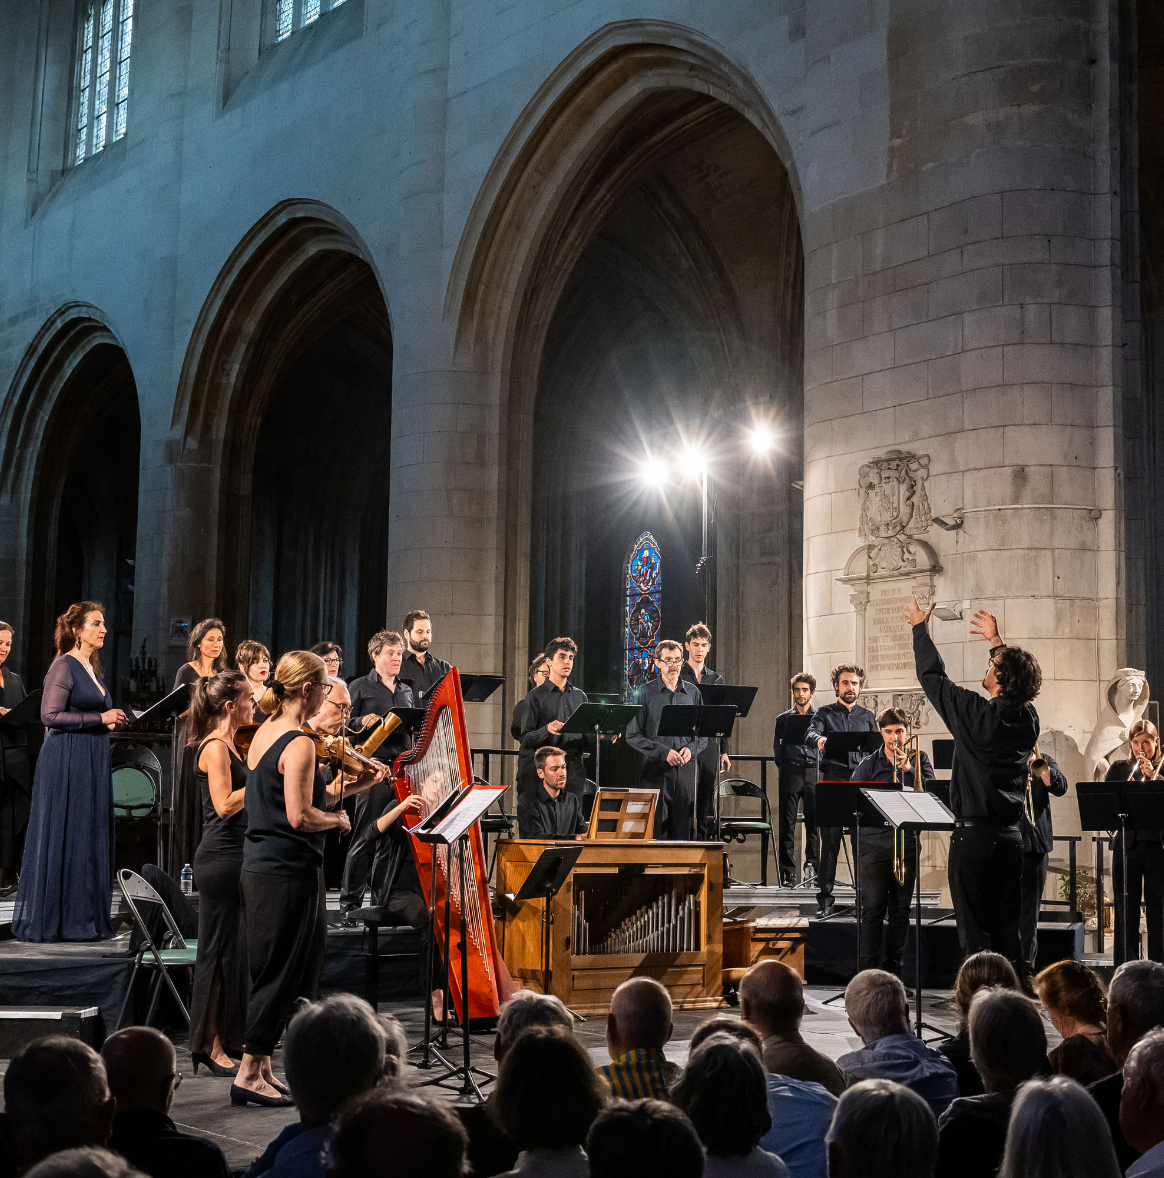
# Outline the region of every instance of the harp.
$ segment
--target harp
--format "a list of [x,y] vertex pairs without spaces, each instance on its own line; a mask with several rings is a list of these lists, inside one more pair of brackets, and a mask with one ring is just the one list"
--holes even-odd
[[[459,864],[455,858],[450,872],[448,847],[409,839],[426,901],[431,901],[430,889],[437,888],[433,934],[443,952],[445,931],[444,902],[451,883],[450,987],[458,1018],[464,1020],[459,943],[460,916],[463,907],[468,937],[468,1018],[498,1018],[501,1004],[512,990],[512,981],[496,949],[484,845],[478,823],[470,829],[471,865],[466,863],[466,895],[461,894]],[[458,671],[454,666],[431,690],[425,716],[414,747],[400,754],[394,764],[394,787],[399,802],[416,793],[423,794],[431,810],[450,794],[474,780]],[[402,818],[409,830],[423,819],[418,814],[407,814]]]

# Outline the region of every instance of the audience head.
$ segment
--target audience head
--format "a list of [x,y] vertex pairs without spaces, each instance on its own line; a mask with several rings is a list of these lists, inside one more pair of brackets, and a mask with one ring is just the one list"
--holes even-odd
[[1093,1097],[1076,1081],[1063,1075],[1048,1079],[1035,1079],[1024,1084],[1013,1104],[999,1178],[1119,1178],[1120,1173],[1107,1121]]
[[1060,1034],[1066,1037],[1084,1028],[1104,1028],[1106,1018],[1106,997],[1103,985],[1096,973],[1081,962],[1069,959],[1052,964],[1037,974],[1033,981],[1033,986],[1053,1025]]
[[383,1077],[393,1080],[400,1074],[408,1048],[402,1028],[396,1018],[378,1015],[364,999],[342,992],[302,1006],[287,1025],[284,1050],[286,1077],[303,1122],[321,1124],[331,1119],[344,1104],[371,1092]]
[[229,670],[198,679],[192,691],[188,744],[197,745],[228,715],[236,726],[253,722],[254,698],[246,677],[242,672]]
[[62,1036],[51,1036],[32,1041],[9,1065],[4,1078],[5,1120],[11,1147],[21,1169],[55,1152],[82,1146],[105,1146],[111,1135],[116,1103],[109,1091],[104,1063],[95,1050],[78,1040]]
[[798,974],[783,962],[769,959],[759,961],[748,970],[739,984],[740,1011],[742,1020],[757,1031],[762,1039],[774,1034],[793,1032],[798,1028],[804,1012],[803,983]]
[[328,1178],[462,1178],[467,1140],[461,1121],[449,1108],[407,1093],[376,1094],[353,1109],[340,1123],[329,1153]]
[[81,1147],[58,1152],[40,1162],[25,1174],[25,1178],[147,1178],[120,1155],[104,1148]]
[[1107,1032],[1108,1043],[1117,1060],[1125,1060],[1133,1045],[1149,1031],[1164,1023],[1164,965],[1148,960],[1127,961],[1116,969],[1108,990]]
[[609,1084],[594,1068],[589,1057],[569,1031],[554,1027],[533,1027],[513,1040],[500,1064],[499,1075],[492,1101],[496,1122],[519,1149],[557,1149],[583,1145],[594,1119],[609,1100]]
[[987,1093],[1010,1091],[1027,1080],[1047,1070],[1046,1037],[1042,1020],[1033,1002],[1020,993],[999,987],[981,989],[972,1000],[969,1021],[971,1058],[981,1077]]
[[846,1090],[839,1099],[826,1139],[828,1147],[828,1171],[830,1178],[932,1178],[939,1144],[937,1122],[929,1104],[912,1090],[889,1080],[874,1079],[859,1082]]
[[1119,1121],[1125,1138],[1131,1147],[1143,1154],[1164,1138],[1164,1028],[1158,1027],[1148,1032],[1133,1046],[1124,1063]]
[[757,1047],[728,1034],[718,1033],[709,1037],[693,1052],[683,1073],[671,1092],[672,1102],[690,1118],[709,1156],[722,1158],[743,1158],[750,1154],[771,1127],[771,1116],[768,1110],[766,1072]]
[[762,1038],[756,1030],[744,1023],[724,1016],[719,1016],[707,1020],[696,1029],[689,1043],[689,1054],[693,1053],[714,1034],[726,1034],[735,1038],[740,1042],[752,1046],[758,1051],[762,1051]]
[[607,1020],[606,1034],[608,1049],[613,1060],[634,1049],[661,1049],[670,1039],[673,1031],[671,998],[665,987],[654,978],[636,977],[623,982],[614,992]]
[[528,1029],[534,1027],[555,1027],[573,1031],[574,1019],[572,1014],[559,997],[528,990],[518,990],[503,1007],[497,1026],[494,1048],[495,1059],[500,1062],[518,1037]]
[[591,1178],[701,1178],[704,1164],[704,1152],[696,1130],[686,1115],[671,1103],[650,1099],[631,1102],[616,1101],[599,1114],[591,1128],[586,1143]]
[[162,1032],[147,1026],[132,1026],[118,1031],[106,1039],[101,1051],[111,1095],[116,1099],[118,1112],[147,1110],[168,1113],[172,1102],[178,1071],[176,1053],[172,1043]]
[[1019,983],[1015,970],[1008,960],[1000,954],[989,950],[982,950],[966,957],[959,968],[954,988],[953,996],[957,1010],[959,1031],[964,1030],[967,1024],[971,1002],[978,990],[987,987],[1002,987],[1018,991]]
[[908,1002],[904,986],[899,978],[884,970],[870,969],[858,973],[850,982],[845,991],[845,1008],[849,1023],[867,1045],[888,1036],[909,1033],[908,1016]]

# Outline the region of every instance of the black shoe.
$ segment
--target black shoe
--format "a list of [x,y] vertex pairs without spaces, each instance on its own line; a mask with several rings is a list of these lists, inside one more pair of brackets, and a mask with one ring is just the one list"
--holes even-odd
[[347,929],[355,929],[360,927],[360,922],[353,916],[349,914],[344,914],[341,918],[340,923],[340,927]]
[[272,1097],[232,1084],[230,1091],[231,1106],[238,1107],[253,1104],[262,1107],[294,1107],[294,1101],[287,1095]]
[[206,1053],[192,1053],[193,1071],[196,1076],[199,1065],[205,1066],[212,1075],[223,1077],[233,1077],[237,1076],[240,1064],[235,1064],[232,1069],[218,1064]]
[[835,908],[835,900],[830,897],[824,902],[819,904],[817,914],[818,919],[823,918],[831,914]]

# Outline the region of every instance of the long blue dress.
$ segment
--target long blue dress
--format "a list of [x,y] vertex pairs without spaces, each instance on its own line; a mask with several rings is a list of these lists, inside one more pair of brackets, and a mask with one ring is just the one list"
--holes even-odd
[[114,934],[111,922],[113,835],[111,760],[109,734],[99,716],[113,706],[108,690],[97,687],[77,658],[66,654],[53,661],[45,680],[40,714],[47,732],[34,775],[31,810],[12,930],[18,940],[29,942],[85,941],[108,939]]

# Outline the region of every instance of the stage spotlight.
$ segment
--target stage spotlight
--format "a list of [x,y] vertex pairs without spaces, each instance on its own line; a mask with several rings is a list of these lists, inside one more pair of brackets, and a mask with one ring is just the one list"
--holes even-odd
[[649,457],[640,464],[639,478],[649,486],[659,489],[666,483],[668,471],[665,464],[660,459]]
[[771,449],[774,440],[770,431],[766,426],[756,426],[750,432],[750,439],[753,450],[758,454],[765,454]]

